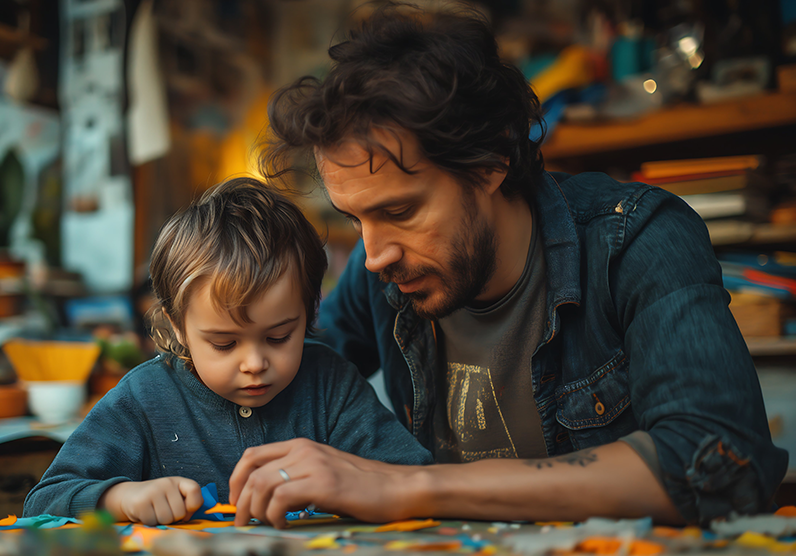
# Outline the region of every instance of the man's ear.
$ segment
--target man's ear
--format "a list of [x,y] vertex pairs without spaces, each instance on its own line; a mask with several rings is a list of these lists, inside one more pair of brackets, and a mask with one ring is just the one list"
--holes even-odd
[[185,342],[183,336],[180,331],[175,325],[171,318],[166,311],[165,308],[161,308],[164,316],[168,321],[176,337],[178,342],[183,346],[187,347]]
[[[491,195],[496,192],[500,187],[504,181],[507,175],[507,170],[499,169],[480,169],[479,172],[483,181],[483,191]],[[508,164],[508,159],[506,159],[504,163]]]

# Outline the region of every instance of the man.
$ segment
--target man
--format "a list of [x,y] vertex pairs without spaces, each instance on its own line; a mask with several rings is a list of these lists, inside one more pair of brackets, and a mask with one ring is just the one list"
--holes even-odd
[[324,339],[368,375],[381,367],[394,410],[419,441],[433,451],[438,464],[424,468],[394,466],[363,460],[301,439],[247,451],[230,480],[231,502],[238,504],[238,524],[253,516],[282,526],[284,511],[309,505],[371,521],[427,516],[497,520],[579,520],[596,515],[620,517],[653,516],[657,521],[703,523],[731,512],[750,513],[767,510],[787,467],[787,453],[772,446],[755,369],[732,315],[703,221],[677,197],[645,184],[621,184],[602,174],[565,175],[545,173],[538,144],[528,140],[530,123],[542,119],[538,101],[518,71],[499,62],[495,41],[485,22],[471,13],[429,16],[392,6],[377,12],[344,42],[329,49],[335,65],[324,81],[306,78],[276,94],[268,113],[277,141],[264,164],[275,177],[287,170],[286,159],[296,151],[312,152],[332,206],[349,218],[362,238],[336,288],[321,305],[319,325]]

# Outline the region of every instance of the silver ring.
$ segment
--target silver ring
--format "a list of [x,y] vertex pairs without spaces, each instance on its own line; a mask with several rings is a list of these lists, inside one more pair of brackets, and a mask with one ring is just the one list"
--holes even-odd
[[290,477],[288,474],[285,470],[280,468],[278,471],[280,475],[285,482],[289,482],[290,481]]

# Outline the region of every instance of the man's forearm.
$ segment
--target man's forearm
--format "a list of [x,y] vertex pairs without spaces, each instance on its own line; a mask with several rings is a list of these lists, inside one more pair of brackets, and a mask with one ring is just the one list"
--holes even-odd
[[415,483],[407,488],[403,501],[411,515],[470,519],[548,521],[579,521],[595,516],[624,518],[651,516],[658,522],[679,523],[682,519],[663,488],[641,457],[629,446],[621,441],[611,444],[558,457],[534,460],[516,460],[494,459],[465,464],[436,465],[418,469]]

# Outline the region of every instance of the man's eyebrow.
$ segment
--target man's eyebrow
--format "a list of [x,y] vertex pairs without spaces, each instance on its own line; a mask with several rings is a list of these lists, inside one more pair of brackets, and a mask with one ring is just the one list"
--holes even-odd
[[[372,213],[390,207],[416,203],[420,195],[399,199],[389,199],[376,204],[370,207],[365,208],[362,212],[364,214]],[[348,217],[352,217],[353,215],[339,208],[330,199],[330,204],[334,210]]]
[[[212,335],[235,335],[241,332],[237,330],[211,329],[200,329],[199,332],[203,334]],[[288,324],[298,321],[300,319],[300,316],[286,318],[281,321],[270,326],[269,330]]]
[[342,210],[338,207],[330,200],[330,203],[333,209],[341,214],[342,214],[348,217],[353,216],[348,213]]

